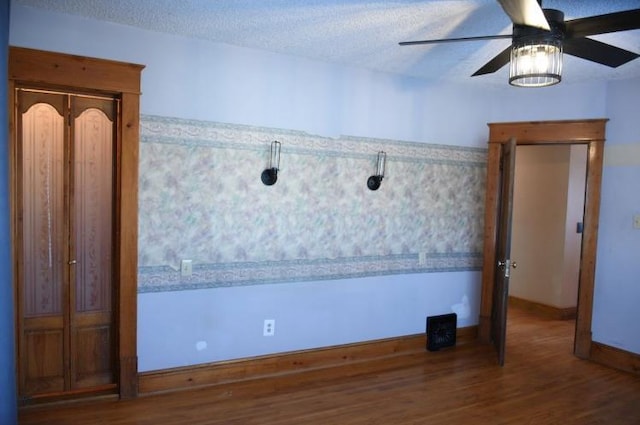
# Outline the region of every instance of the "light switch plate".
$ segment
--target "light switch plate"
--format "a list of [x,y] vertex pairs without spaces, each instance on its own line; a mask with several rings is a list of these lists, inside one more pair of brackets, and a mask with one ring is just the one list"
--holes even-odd
[[636,229],[640,229],[640,214],[635,214],[633,218],[633,227]]
[[181,271],[181,276],[184,277],[188,277],[192,275],[192,260],[182,260],[180,269]]

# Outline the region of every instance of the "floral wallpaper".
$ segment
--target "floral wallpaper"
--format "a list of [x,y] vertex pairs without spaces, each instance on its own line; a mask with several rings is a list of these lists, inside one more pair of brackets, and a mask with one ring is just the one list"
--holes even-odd
[[[150,116],[141,116],[139,203],[139,292],[146,292],[297,281],[346,278],[372,275],[480,269],[486,156],[484,149],[352,137],[328,138],[295,131]],[[265,186],[259,177],[268,164],[270,144],[274,139],[282,143],[280,168],[276,185]],[[381,149],[387,153],[386,172],[381,186],[376,192],[367,189],[366,180],[375,171],[377,154]],[[185,259],[193,260],[193,274],[187,278],[180,275],[180,262]]]

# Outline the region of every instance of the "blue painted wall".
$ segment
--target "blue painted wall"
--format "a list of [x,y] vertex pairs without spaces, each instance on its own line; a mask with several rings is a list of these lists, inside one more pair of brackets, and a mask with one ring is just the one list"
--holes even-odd
[[632,227],[634,216],[640,216],[640,122],[635,105],[640,97],[640,77],[634,80],[610,82],[607,93],[607,116],[611,118],[607,126],[607,139],[605,151],[605,166],[603,172],[601,211],[599,232],[592,332],[594,340],[618,348],[640,354],[640,248],[640,229]]
[[[441,86],[422,81],[281,55],[156,33],[13,5],[10,42],[15,45],[145,64],[141,110],[144,114],[298,130],[324,136],[347,135],[465,146],[485,147],[488,132],[486,123],[503,121],[598,118],[610,116],[613,130],[615,115],[623,109],[634,110],[634,97],[624,89],[604,84],[560,85],[540,90],[524,90],[511,88],[483,89],[479,85]],[[143,294],[139,295],[139,343],[140,369],[144,371],[224,359],[403,335],[424,331],[424,316],[448,312],[467,298],[470,312],[460,323],[464,326],[477,324],[480,277],[478,271],[384,276],[366,278]],[[603,197],[610,197],[613,211],[623,202],[612,190],[618,176],[609,172]],[[615,290],[618,298],[635,296],[631,285],[638,273],[625,276]],[[627,312],[614,319],[622,329],[636,329],[637,317]],[[262,319],[276,318],[276,337],[262,338]],[[619,252],[599,259],[599,267],[615,269],[618,265]],[[617,335],[622,346],[631,347],[632,330]],[[610,143],[633,133],[634,129],[610,133]],[[598,291],[611,283],[598,278]],[[618,307],[604,300],[604,311]],[[602,226],[601,239],[612,229]],[[594,330],[601,324],[599,316],[595,317]]]
[[0,400],[0,424],[12,425],[17,423],[17,415],[15,370],[14,331],[13,298],[11,255],[10,251],[11,243],[10,239],[8,142],[7,97],[7,56],[8,50],[10,5],[9,0],[0,1],[0,165]]

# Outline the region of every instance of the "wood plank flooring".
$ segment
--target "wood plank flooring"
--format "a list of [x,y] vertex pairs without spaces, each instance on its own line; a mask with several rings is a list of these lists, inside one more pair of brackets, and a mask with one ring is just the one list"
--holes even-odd
[[273,383],[255,383],[264,386],[264,391],[248,391],[243,387],[224,390],[212,388],[149,396],[127,401],[102,400],[65,405],[32,407],[21,410],[19,424],[26,425],[108,424],[113,425],[242,425],[249,424],[272,425],[318,425],[471,424],[475,425],[524,424],[546,425],[551,424],[587,424],[640,425],[640,378],[576,358],[572,354],[574,322],[536,318],[529,313],[512,308],[509,313],[506,365],[502,369],[497,364],[491,346],[469,344],[434,353],[424,352],[407,355],[389,362],[386,369],[368,373],[346,370],[344,377],[324,379],[320,375],[317,381],[279,387]]

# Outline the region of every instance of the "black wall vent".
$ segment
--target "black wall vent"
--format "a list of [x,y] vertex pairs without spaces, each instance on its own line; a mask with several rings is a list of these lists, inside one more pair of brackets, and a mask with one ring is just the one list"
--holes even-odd
[[453,313],[427,317],[426,322],[427,343],[426,348],[430,351],[437,351],[442,348],[453,346],[456,344],[457,314]]

